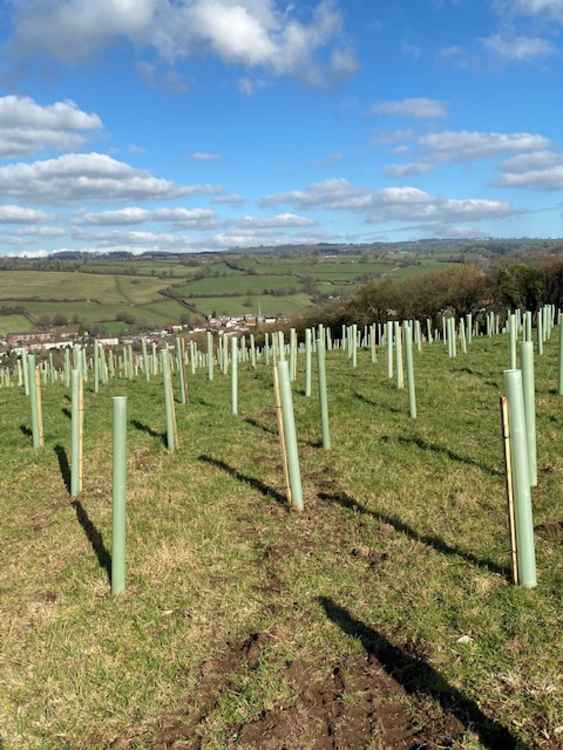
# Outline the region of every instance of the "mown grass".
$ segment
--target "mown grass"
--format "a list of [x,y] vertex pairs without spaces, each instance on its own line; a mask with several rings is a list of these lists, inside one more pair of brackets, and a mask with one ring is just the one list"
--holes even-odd
[[259,308],[264,315],[288,314],[297,313],[311,305],[311,299],[306,294],[280,295],[258,295],[235,297],[217,297],[195,298],[190,300],[202,314],[210,314],[214,312],[233,315],[256,314]]
[[5,335],[11,332],[24,332],[32,329],[33,325],[24,315],[4,315],[0,314],[0,335]]
[[[28,405],[23,394],[0,389],[1,514],[0,535],[0,736],[6,749],[152,748],[163,722],[181,721],[202,702],[200,665],[251,633],[266,633],[270,639],[256,670],[240,664],[198,727],[204,749],[237,747],[238,728],[281,702],[300,701],[283,675],[289,660],[322,669],[363,653],[373,633],[416,658],[420,688],[404,695],[418,727],[437,722],[445,704],[453,706],[463,697],[527,748],[555,748],[561,738],[560,637],[561,549],[557,537],[537,531],[539,586],[533,592],[508,585],[509,556],[497,400],[508,355],[505,338],[475,340],[469,354],[450,361],[440,343],[416,356],[419,419],[409,420],[406,395],[386,380],[383,352],[374,366],[363,351],[356,371],[340,353],[329,355],[330,409],[334,448],[328,453],[319,448],[318,400],[302,395],[302,362],[294,393],[305,498],[304,514],[287,513],[268,367],[241,367],[239,419],[229,415],[229,381],[219,373],[211,384],[202,370],[191,381],[191,404],[177,409],[181,446],[173,457],[166,452],[162,438],[164,414],[161,382],[117,382],[96,396],[86,393],[85,484],[79,503],[70,502],[64,482],[70,425],[66,392],[57,385],[44,389],[46,448],[36,454],[30,446]],[[561,400],[556,394],[556,340],[537,363],[539,486],[533,493],[536,525],[559,521],[563,473]],[[129,396],[128,593],[113,599],[109,594],[107,570],[111,536],[111,395]],[[476,726],[467,721],[452,748],[494,748]],[[370,566],[366,550],[380,562]]]

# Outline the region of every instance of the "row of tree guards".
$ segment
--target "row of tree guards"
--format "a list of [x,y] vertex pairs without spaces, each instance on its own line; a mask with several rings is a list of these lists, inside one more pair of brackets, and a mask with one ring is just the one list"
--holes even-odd
[[[432,329],[431,321],[391,321],[366,326],[361,330],[356,324],[342,327],[339,339],[325,326],[305,330],[301,343],[295,329],[290,329],[288,342],[284,331],[266,332],[263,345],[257,347],[254,335],[246,336],[207,334],[205,351],[200,350],[196,342],[177,337],[174,349],[167,345],[159,351],[143,339],[140,352],[135,352],[131,343],[115,350],[96,342],[89,350],[78,345],[64,351],[62,366],[56,367],[52,353],[38,364],[35,355],[23,350],[13,368],[2,368],[0,382],[3,387],[21,387],[29,397],[33,445],[36,450],[44,446],[42,386],[62,383],[71,390],[71,497],[79,497],[83,487],[84,385],[90,381],[93,395],[117,376],[130,381],[140,376],[149,381],[160,376],[163,386],[167,449],[173,454],[179,444],[174,383],[175,375],[180,405],[189,404],[189,369],[192,375],[205,368],[209,382],[215,378],[215,365],[223,376],[230,374],[230,402],[232,416],[239,415],[239,365],[248,363],[253,370],[261,363],[273,367],[273,393],[288,502],[298,512],[304,508],[296,423],[294,414],[292,384],[298,377],[298,355],[304,355],[304,395],[308,399],[312,397],[314,365],[317,373],[321,443],[323,450],[332,449],[327,380],[326,351],[338,351],[346,356],[354,370],[357,366],[359,349],[369,350],[372,363],[376,363],[380,349],[385,348],[387,375],[400,391],[405,388],[405,369],[409,416],[417,419],[414,352],[422,352],[423,346],[442,341],[452,359],[458,356],[458,345],[464,355],[476,336],[508,335],[508,368],[504,373],[506,396],[501,396],[501,430],[504,452],[509,531],[514,583],[530,588],[537,585],[532,514],[531,489],[537,485],[537,474],[533,318],[531,311],[508,311],[502,327],[499,314],[487,314],[484,326],[468,315],[460,319],[444,315],[441,328]],[[113,398],[113,525],[112,592],[125,591],[126,465],[127,398]],[[563,395],[563,327],[560,313],[551,305],[537,311],[535,344],[540,357],[555,325],[559,323],[559,393]],[[519,350],[521,369],[517,369]]]

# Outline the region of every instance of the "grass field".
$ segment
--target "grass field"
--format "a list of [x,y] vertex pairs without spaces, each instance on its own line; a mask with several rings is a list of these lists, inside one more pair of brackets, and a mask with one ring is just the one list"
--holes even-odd
[[[3,750],[100,750],[108,748],[162,748],[270,750],[421,748],[554,750],[561,746],[561,497],[563,475],[561,398],[554,394],[557,372],[557,331],[537,365],[539,486],[534,497],[539,586],[531,591],[508,585],[509,554],[497,402],[509,351],[505,338],[475,340],[469,354],[450,361],[439,342],[416,356],[419,420],[409,420],[406,395],[386,380],[383,352],[374,366],[362,352],[357,371],[339,354],[329,355],[328,372],[333,450],[319,449],[318,397],[304,398],[302,364],[294,394],[306,512],[287,513],[269,368],[240,368],[240,419],[229,415],[229,381],[218,373],[211,384],[202,371],[191,379],[191,405],[177,408],[181,450],[169,456],[162,442],[164,412],[161,382],[117,382],[96,396],[86,391],[84,492],[74,503],[68,497],[69,402],[63,388],[49,385],[44,394],[46,447],[36,455],[30,445],[28,404],[22,393],[0,388],[1,515],[0,534],[0,737]],[[128,593],[115,599],[107,592],[111,548],[111,395],[129,396]]]
[[201,295],[214,294],[218,296],[222,294],[243,294],[247,292],[260,292],[265,289],[290,289],[295,290],[300,288],[302,284],[297,277],[286,275],[250,275],[235,274],[224,277],[209,277],[205,279],[194,281],[187,284],[175,287],[177,292],[188,297],[197,297]]
[[282,296],[264,295],[255,295],[247,297],[237,297],[233,298],[223,297],[195,298],[193,302],[202,313],[207,314],[211,313],[240,315],[245,314],[257,314],[258,306],[264,315],[282,314],[280,315],[299,313],[312,303],[310,299],[306,294],[295,294]]
[[5,335],[11,332],[24,332],[33,329],[33,325],[24,315],[4,315],[0,314],[0,335]]
[[[112,322],[118,314],[127,315],[152,327],[176,322],[189,311],[183,306],[159,294],[161,290],[172,285],[176,293],[185,297],[204,315],[214,311],[234,315],[256,311],[259,303],[266,314],[290,314],[300,312],[311,304],[311,289],[305,286],[304,277],[312,277],[320,293],[331,296],[350,295],[367,274],[383,274],[392,278],[403,278],[421,271],[447,266],[430,259],[404,266],[393,262],[370,261],[358,255],[339,258],[282,258],[269,256],[202,259],[201,265],[189,266],[173,261],[149,261],[140,259],[85,264],[82,269],[95,268],[97,273],[78,271],[0,271],[0,305],[15,300],[39,323],[40,318],[62,315],[70,322],[74,317],[87,325]],[[289,290],[287,295],[272,297],[262,294],[263,290]],[[146,275],[123,275],[124,268]],[[196,273],[205,277],[190,280]],[[248,306],[249,296],[253,305]]]

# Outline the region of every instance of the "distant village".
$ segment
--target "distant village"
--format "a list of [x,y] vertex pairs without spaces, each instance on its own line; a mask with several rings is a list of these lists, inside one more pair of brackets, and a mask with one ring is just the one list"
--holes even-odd
[[[121,344],[135,344],[143,339],[157,343],[171,336],[182,334],[195,335],[209,331],[226,334],[245,334],[260,326],[274,325],[287,322],[287,318],[279,316],[249,315],[237,316],[225,315],[208,318],[205,325],[173,324],[143,333],[125,334],[118,336],[96,336],[97,341],[108,346],[115,346]],[[70,347],[77,343],[83,343],[91,338],[88,332],[80,332],[79,326],[57,326],[46,330],[8,333],[5,337],[0,337],[0,356],[10,351],[18,351],[24,348],[30,351],[41,351],[58,350]]]

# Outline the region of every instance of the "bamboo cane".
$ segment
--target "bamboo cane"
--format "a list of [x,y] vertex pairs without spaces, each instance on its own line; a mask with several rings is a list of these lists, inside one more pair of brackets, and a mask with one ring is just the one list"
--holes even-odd
[[503,441],[507,503],[510,538],[511,552],[511,561],[513,581],[515,585],[518,585],[518,572],[515,523],[512,477],[512,470],[510,446],[510,434],[507,397],[503,395],[500,399],[501,430]]

